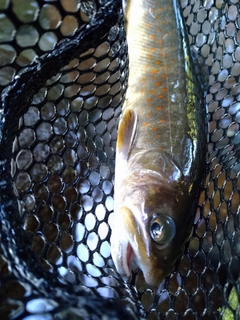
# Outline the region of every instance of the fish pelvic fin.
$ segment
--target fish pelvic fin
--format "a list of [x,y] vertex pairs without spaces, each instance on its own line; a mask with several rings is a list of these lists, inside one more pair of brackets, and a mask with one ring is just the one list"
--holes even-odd
[[120,121],[118,130],[117,147],[116,154],[117,152],[117,157],[123,160],[127,161],[129,157],[134,141],[135,135],[136,135],[137,125],[137,114],[134,110],[130,109],[126,109],[123,113],[121,118]]

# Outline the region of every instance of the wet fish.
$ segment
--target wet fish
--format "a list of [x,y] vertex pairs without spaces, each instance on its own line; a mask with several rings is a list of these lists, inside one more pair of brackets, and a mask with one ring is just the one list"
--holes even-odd
[[172,271],[177,260],[183,253],[185,244],[190,234],[196,209],[200,185],[204,175],[206,147],[205,122],[206,114],[205,110],[203,89],[197,75],[189,49],[187,36],[183,24],[179,1],[175,0],[164,1],[156,0],[131,0],[126,3],[125,11],[127,36],[129,51],[130,70],[127,94],[119,127],[117,143],[115,181],[115,202],[111,241],[111,254],[117,270],[120,274],[130,276],[133,258],[142,270],[147,283],[156,286]]

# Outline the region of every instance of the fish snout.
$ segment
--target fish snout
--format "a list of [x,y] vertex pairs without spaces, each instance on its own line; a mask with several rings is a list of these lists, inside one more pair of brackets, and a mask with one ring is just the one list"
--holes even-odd
[[129,229],[130,225],[126,222],[132,215],[132,211],[127,208],[123,206],[117,213],[114,223],[112,227],[111,244],[111,253],[113,261],[117,271],[121,276],[131,277],[132,265],[135,255],[133,248],[130,242],[129,233]]

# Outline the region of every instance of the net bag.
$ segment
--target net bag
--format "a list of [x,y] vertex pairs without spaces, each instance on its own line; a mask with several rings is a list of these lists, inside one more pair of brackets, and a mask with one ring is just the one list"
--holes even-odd
[[0,120],[0,311],[1,319],[94,319],[239,319],[239,257],[240,253],[239,238],[239,176],[240,68],[240,45],[239,2],[235,0],[198,1],[182,0],[181,5],[191,47],[204,62],[204,71],[209,78],[206,96],[206,106],[208,113],[208,153],[206,157],[206,179],[202,187],[192,235],[185,247],[184,255],[179,259],[172,274],[163,281],[160,289],[156,292],[145,283],[141,271],[135,272],[129,282],[125,282],[116,272],[110,254],[110,227],[113,209],[115,152],[118,122],[127,87],[128,73],[128,56],[121,1],[87,0],[32,1],[14,0],[0,0],[0,81],[1,97]]

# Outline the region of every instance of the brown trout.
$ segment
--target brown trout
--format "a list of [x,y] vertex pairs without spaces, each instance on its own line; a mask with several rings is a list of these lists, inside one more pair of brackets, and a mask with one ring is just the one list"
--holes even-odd
[[156,286],[172,271],[177,260],[183,253],[186,242],[189,238],[195,214],[201,182],[204,176],[206,147],[205,121],[206,115],[203,90],[190,52],[187,35],[185,30],[179,1],[175,0],[162,1],[158,0],[129,0],[125,6],[126,27],[129,55],[129,76],[127,93],[119,126],[116,155],[115,186],[115,200],[111,242],[111,254],[117,270],[120,274],[130,276],[133,258],[142,271],[146,281],[149,285]]

